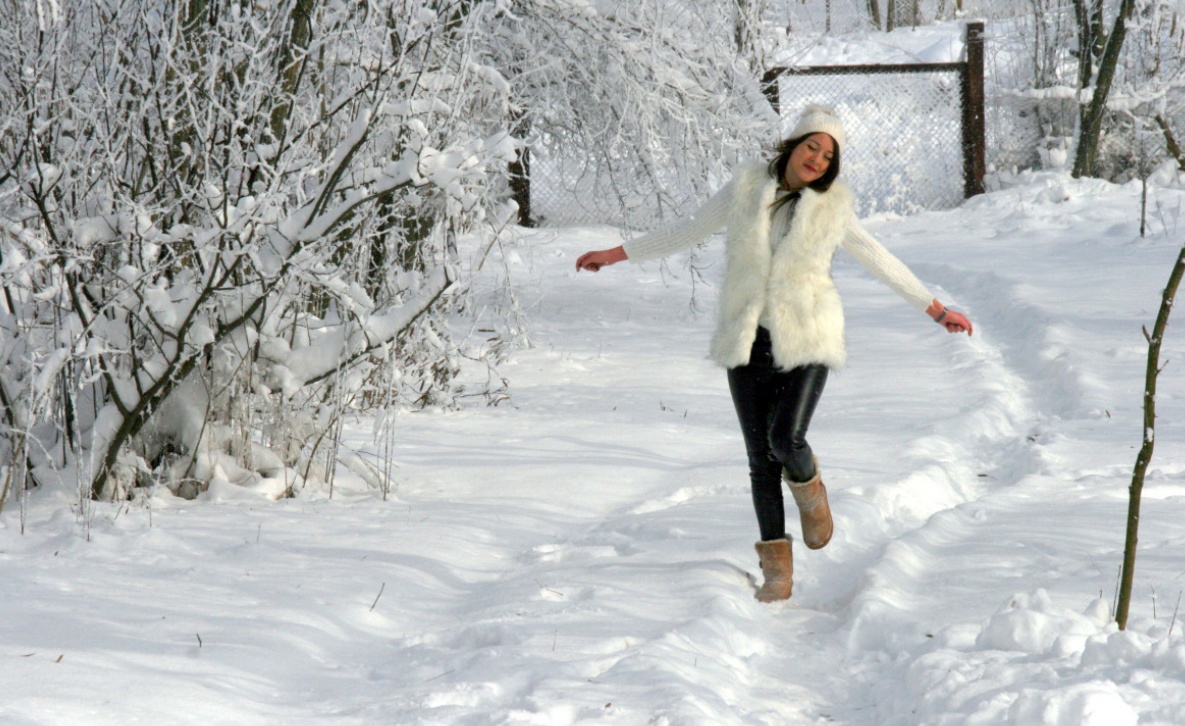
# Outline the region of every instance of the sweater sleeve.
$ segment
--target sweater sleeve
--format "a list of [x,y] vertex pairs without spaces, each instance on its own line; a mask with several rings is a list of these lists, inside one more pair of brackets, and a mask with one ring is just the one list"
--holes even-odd
[[734,194],[734,182],[730,181],[713,195],[690,217],[642,235],[623,244],[628,259],[635,262],[660,258],[675,252],[689,248],[703,241],[726,225]]
[[934,297],[909,268],[866,231],[857,219],[853,218],[842,245],[860,264],[904,299],[920,311],[925,311],[931,303]]

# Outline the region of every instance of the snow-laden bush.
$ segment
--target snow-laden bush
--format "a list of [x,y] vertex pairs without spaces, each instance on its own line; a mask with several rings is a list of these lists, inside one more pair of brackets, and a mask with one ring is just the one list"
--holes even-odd
[[[753,31],[732,0],[593,3],[577,0],[401,0],[386,3],[304,0],[228,1],[95,0],[87,3],[10,3],[0,6],[0,382],[4,491],[54,480],[79,483],[85,496],[120,497],[142,483],[163,482],[184,495],[222,479],[282,496],[314,476],[331,481],[342,415],[383,408],[379,428],[390,427],[390,408],[453,401],[461,349],[449,339],[451,316],[481,312],[469,291],[470,277],[516,217],[507,182],[524,137],[548,150],[575,150],[623,202],[641,200],[642,224],[664,209],[679,209],[714,186],[739,149],[751,149],[777,123],[758,91]],[[476,351],[498,355],[507,345],[502,338]],[[516,316],[515,290],[499,294]]]
[[7,3],[0,7],[0,282],[0,401],[3,405],[4,492],[57,478],[79,482],[85,495],[121,498],[136,484],[159,480],[191,493],[216,476],[282,496],[332,466],[335,423],[352,408],[390,404],[399,396],[426,401],[448,395],[456,365],[442,320],[458,290],[456,239],[477,230],[503,227],[514,206],[497,202],[514,145],[506,131],[507,85],[497,70],[481,64],[466,42],[469,4],[406,0],[383,4],[281,0],[260,3],[102,1],[64,4]]

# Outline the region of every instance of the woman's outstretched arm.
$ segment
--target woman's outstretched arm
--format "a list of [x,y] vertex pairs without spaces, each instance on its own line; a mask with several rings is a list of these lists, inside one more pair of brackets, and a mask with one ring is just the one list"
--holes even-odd
[[973,333],[973,326],[966,316],[948,308],[938,301],[907,267],[865,230],[854,218],[843,241],[844,248],[875,276],[918,309],[922,310],[951,333]]
[[577,270],[585,269],[594,272],[605,266],[625,260],[638,261],[657,259],[700,243],[725,226],[734,197],[734,183],[730,181],[713,195],[690,217],[640,236],[614,248],[587,252],[579,257],[576,264]]

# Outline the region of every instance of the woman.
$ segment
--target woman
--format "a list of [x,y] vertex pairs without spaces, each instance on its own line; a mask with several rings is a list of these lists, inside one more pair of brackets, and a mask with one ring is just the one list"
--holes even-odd
[[839,118],[827,107],[809,106],[771,162],[746,165],[687,221],[639,237],[615,248],[584,253],[576,262],[577,269],[593,271],[626,259],[637,261],[658,258],[701,242],[726,227],[726,269],[710,356],[727,370],[729,386],[746,445],[753,498],[761,537],[756,547],[765,581],[756,594],[761,603],[788,599],[792,589],[792,553],[786,530],[781,480],[785,479],[799,511],[804,543],[813,550],[827,545],[834,529],[824,483],[805,434],[830,370],[841,368],[846,358],[842,304],[830,274],[833,254],[840,245],[885,284],[952,333],[973,331],[968,318],[943,306],[909,270],[862,228],[855,216],[850,191],[837,181],[845,136]]

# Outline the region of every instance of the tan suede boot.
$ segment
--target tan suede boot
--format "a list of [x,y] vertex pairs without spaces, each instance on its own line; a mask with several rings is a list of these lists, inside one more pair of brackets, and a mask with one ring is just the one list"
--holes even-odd
[[791,596],[793,567],[791,543],[787,538],[757,542],[755,547],[759,556],[760,564],[764,577],[764,583],[756,594],[756,599],[764,603],[787,599]]
[[833,534],[834,526],[825,487],[821,478],[821,472],[815,462],[816,475],[807,482],[791,482],[783,469],[784,478],[799,509],[803,540],[809,549],[819,549],[827,545]]

